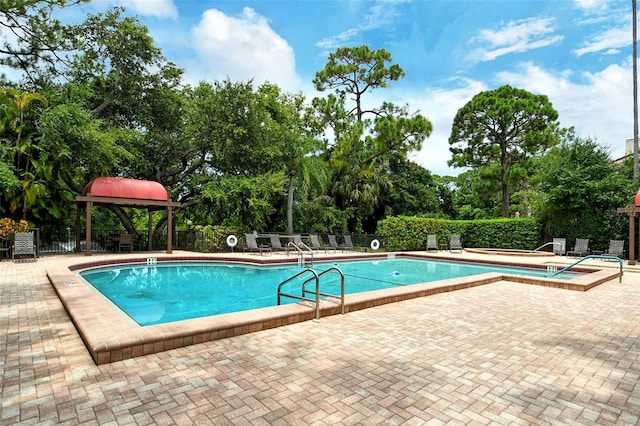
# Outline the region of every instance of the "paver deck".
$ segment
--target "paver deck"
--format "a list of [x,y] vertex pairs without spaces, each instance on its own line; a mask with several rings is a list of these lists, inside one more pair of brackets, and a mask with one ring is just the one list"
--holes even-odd
[[0,424],[279,424],[637,424],[640,420],[640,275],[637,268],[626,267],[622,283],[615,279],[584,292],[580,292],[502,281],[488,285],[399,302],[321,319],[320,323],[309,321],[96,366],[45,274],[48,265],[83,261],[62,256],[41,258],[35,263],[0,262]]

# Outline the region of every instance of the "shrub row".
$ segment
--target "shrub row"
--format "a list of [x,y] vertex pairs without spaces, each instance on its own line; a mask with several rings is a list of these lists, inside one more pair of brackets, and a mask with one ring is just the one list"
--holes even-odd
[[378,223],[377,233],[385,236],[385,249],[391,251],[414,250],[425,250],[427,234],[436,234],[439,243],[448,243],[451,234],[457,234],[461,236],[461,242],[464,247],[517,249],[532,250],[541,245],[541,225],[536,219],[528,218],[481,220],[447,220],[439,219],[398,216],[384,219]]

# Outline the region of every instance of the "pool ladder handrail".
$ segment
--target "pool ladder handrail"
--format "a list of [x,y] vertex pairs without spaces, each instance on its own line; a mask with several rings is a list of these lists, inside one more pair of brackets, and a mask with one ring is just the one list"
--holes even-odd
[[[343,273],[339,268],[333,267],[319,274],[313,268],[308,268],[292,276],[279,284],[277,294],[277,304],[280,305],[282,296],[315,303],[315,321],[320,321],[320,295],[324,296],[337,297],[337,296],[320,292],[320,276],[332,271],[338,271],[341,276],[341,315],[344,315],[345,308],[344,305],[345,279]],[[313,277],[306,280],[301,287],[301,296],[282,292],[282,287],[287,283],[307,273],[312,273]],[[315,292],[306,291],[306,284],[314,279],[316,284]],[[308,293],[312,293],[315,294],[315,298],[309,298],[304,295]]]
[[622,280],[623,270],[623,260],[616,256],[606,255],[588,255],[579,259],[575,262],[568,266],[552,274],[547,276],[549,278],[554,277],[568,270],[586,260],[595,258],[616,260],[620,263],[620,269],[619,282],[623,281]]
[[305,265],[304,258],[304,253],[300,245],[304,248],[310,253],[311,257],[311,264],[313,267],[314,259],[314,254],[313,250],[309,247],[303,242],[302,242],[298,245],[293,242],[289,242],[287,245],[287,251],[289,247],[293,247],[298,253],[299,257],[299,261],[300,266],[304,266]]
[[[285,280],[279,284],[277,292],[277,305],[281,305],[281,296],[283,296],[315,303],[315,320],[318,321],[320,320],[320,288],[319,275],[315,270],[311,268],[307,268],[300,272]],[[287,283],[307,273],[311,273],[315,276],[311,280],[316,280],[316,286],[315,299],[311,299],[305,297],[282,292],[282,287]]]
[[[343,272],[340,268],[336,267],[332,267],[318,274],[319,278],[324,275],[330,272],[338,272],[341,278],[341,288],[340,295],[341,315],[345,315],[345,305],[344,301],[345,295],[345,276]],[[305,289],[307,284],[311,279],[310,278],[302,284],[301,293],[303,297],[306,293],[312,293]],[[337,298],[339,296],[332,294],[319,292],[321,296],[329,297],[333,297]]]
[[[558,242],[548,242],[533,250],[534,252],[541,251],[539,250],[549,245],[553,245],[554,246],[558,245],[558,246],[562,247],[562,243]],[[554,252],[555,254],[555,249]]]

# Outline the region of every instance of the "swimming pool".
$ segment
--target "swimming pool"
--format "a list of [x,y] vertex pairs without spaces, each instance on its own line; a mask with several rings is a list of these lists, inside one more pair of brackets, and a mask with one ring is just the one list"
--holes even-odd
[[[93,259],[72,257],[47,265],[47,277],[96,364],[100,365],[188,346],[290,325],[318,318],[317,307],[304,303],[295,303],[190,319],[146,326],[141,326],[124,313],[84,279],[79,276],[80,272],[112,265],[128,265],[163,264],[187,262],[218,262],[264,266],[287,263],[286,257],[212,253],[193,255],[159,254],[154,257],[138,257],[115,254]],[[347,321],[349,313],[387,304],[501,283],[512,285],[536,285],[565,290],[583,292],[622,276],[622,270],[604,267],[603,261],[578,270],[585,275],[563,280],[546,277],[545,270],[554,267],[531,259],[516,263],[494,262],[504,266],[530,266],[542,269],[544,277],[530,277],[493,272],[412,285],[401,285],[386,289],[347,294],[342,304],[333,299],[323,300],[320,306],[321,318],[344,313]],[[316,263],[322,260],[331,264],[349,259],[378,260],[387,256],[370,253],[349,253],[341,255],[334,253],[320,253],[316,258]],[[392,253],[389,257],[420,259],[435,259],[426,253]],[[444,258],[458,264],[460,255],[455,258]],[[289,259],[289,264],[295,264],[295,260]],[[474,262],[479,260],[463,258]]]
[[[85,270],[78,273],[87,281],[141,326],[146,326],[256,309],[277,305],[276,292],[279,284],[303,269],[295,264],[265,266],[242,263],[200,262],[164,262],[156,265],[136,264],[118,265]],[[351,294],[392,288],[493,272],[533,277],[543,277],[547,276],[546,270],[432,260],[404,258],[377,258],[375,259],[316,263],[312,269],[321,272],[333,267],[340,268],[345,276],[345,293]],[[321,292],[336,295],[340,294],[340,275],[334,274],[321,278]],[[286,285],[282,290],[288,293],[299,293],[302,282],[310,277],[307,275]],[[582,274],[564,273],[558,278],[571,279]],[[283,298],[283,303],[297,303],[296,299]]]

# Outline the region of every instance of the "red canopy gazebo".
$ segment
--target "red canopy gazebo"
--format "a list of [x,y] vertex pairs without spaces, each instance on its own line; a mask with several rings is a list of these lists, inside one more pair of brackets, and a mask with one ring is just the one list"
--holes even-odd
[[167,209],[167,253],[172,253],[172,207],[179,207],[180,203],[172,202],[164,186],[157,182],[114,177],[98,177],[84,187],[82,195],[77,196],[75,200],[78,205],[76,223],[76,247],[80,247],[80,215],[81,205],[85,203],[86,217],[86,241],[85,255],[91,256],[91,206],[96,205],[118,205],[139,208],[145,208],[149,211],[148,232],[148,249],[152,250],[152,215],[153,211]]

